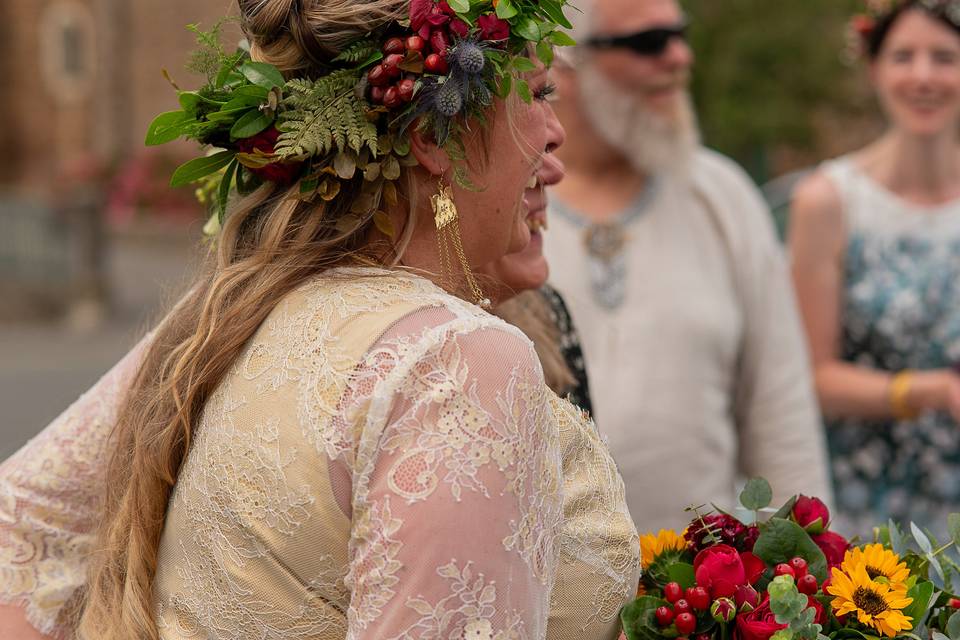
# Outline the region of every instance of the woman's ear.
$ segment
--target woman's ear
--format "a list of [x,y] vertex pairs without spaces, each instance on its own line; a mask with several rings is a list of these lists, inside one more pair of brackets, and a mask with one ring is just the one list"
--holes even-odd
[[451,161],[447,154],[437,146],[430,134],[418,130],[412,125],[410,132],[411,151],[421,167],[434,176],[440,176],[448,173],[451,167]]

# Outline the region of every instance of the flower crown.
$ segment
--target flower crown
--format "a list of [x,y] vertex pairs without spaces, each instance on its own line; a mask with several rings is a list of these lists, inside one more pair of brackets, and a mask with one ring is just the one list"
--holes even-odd
[[[850,60],[866,57],[866,45],[880,20],[907,0],[865,0],[865,11],[851,17],[847,29],[847,56]],[[956,27],[960,29],[960,0],[919,0],[919,5],[930,11],[942,11],[947,19]]]
[[507,98],[512,92],[528,104],[534,98],[522,75],[537,68],[528,55],[531,50],[546,67],[552,63],[554,46],[571,46],[575,42],[559,28],[573,28],[563,13],[567,0],[411,0],[408,19],[383,25],[346,45],[319,76],[285,78],[275,66],[251,60],[248,47],[242,46],[229,55],[220,43],[221,23],[206,32],[191,24],[200,45],[187,68],[206,75],[208,83],[194,92],[177,89],[181,109],[157,115],[148,129],[146,145],[160,145],[182,137],[212,148],[214,152],[181,165],[173,174],[171,187],[200,181],[197,197],[214,209],[204,232],[211,236],[220,229],[231,192],[249,193],[266,181],[290,185],[299,183],[299,199],[333,201],[343,191],[351,192],[351,217],[358,224],[372,217],[379,227],[390,223],[380,204],[396,204],[401,167],[418,164],[410,153],[409,128],[416,121],[418,129],[429,133],[456,163],[453,179],[464,188],[477,190],[462,163],[465,158],[462,136],[472,119],[481,122],[494,97]]

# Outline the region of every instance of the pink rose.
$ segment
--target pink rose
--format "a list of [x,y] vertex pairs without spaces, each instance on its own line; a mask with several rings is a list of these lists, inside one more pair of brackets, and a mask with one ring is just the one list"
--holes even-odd
[[719,544],[705,549],[696,555],[694,562],[694,568],[697,585],[708,589],[712,598],[733,597],[738,587],[746,582],[746,576],[744,566],[740,556],[736,549],[727,545]]
[[846,552],[850,546],[848,541],[837,533],[830,531],[824,531],[823,533],[811,535],[811,538],[817,545],[825,555],[829,569],[841,564]]
[[791,512],[791,516],[793,520],[811,534],[821,534],[828,525],[830,518],[829,510],[823,502],[817,498],[800,495],[797,499]]
[[479,15],[477,22],[480,32],[480,38],[484,40],[493,41],[499,41],[508,39],[510,34],[510,27],[508,22],[499,18],[495,14]]

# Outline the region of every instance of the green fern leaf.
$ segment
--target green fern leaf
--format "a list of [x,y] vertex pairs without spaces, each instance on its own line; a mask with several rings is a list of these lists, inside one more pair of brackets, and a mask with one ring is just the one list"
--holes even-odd
[[333,60],[333,62],[344,62],[354,64],[364,61],[376,54],[380,50],[376,43],[370,40],[359,40],[345,47]]

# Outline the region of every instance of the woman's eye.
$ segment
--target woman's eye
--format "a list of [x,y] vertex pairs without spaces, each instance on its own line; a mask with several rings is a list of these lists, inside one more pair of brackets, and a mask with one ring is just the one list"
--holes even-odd
[[555,96],[556,88],[556,84],[548,83],[534,92],[534,98],[538,101],[551,101],[551,97]]
[[908,51],[900,50],[892,53],[891,57],[892,61],[898,63],[902,63],[909,62],[912,57],[912,52]]
[[936,63],[950,65],[957,63],[958,59],[958,55],[954,51],[938,50],[933,52],[933,58]]

